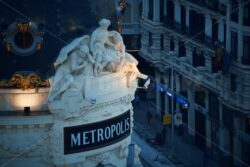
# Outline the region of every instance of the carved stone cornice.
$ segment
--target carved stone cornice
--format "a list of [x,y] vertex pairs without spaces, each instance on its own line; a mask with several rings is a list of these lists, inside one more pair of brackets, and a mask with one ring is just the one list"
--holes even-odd
[[103,109],[110,106],[123,105],[125,106],[130,105],[130,104],[133,99],[133,95],[131,94],[112,100],[95,104],[92,104],[85,99],[79,106],[80,108],[79,110],[75,110],[75,112],[68,112],[68,111],[64,109],[69,107],[67,106],[66,108],[65,105],[67,105],[61,102],[53,102],[50,106],[51,113],[55,115],[59,120],[63,120],[70,119],[78,118],[87,112],[90,112],[94,110],[98,110]]

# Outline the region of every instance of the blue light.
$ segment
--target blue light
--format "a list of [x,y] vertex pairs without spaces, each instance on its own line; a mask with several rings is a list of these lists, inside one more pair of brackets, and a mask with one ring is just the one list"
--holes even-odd
[[184,106],[185,109],[189,108],[188,107],[188,103],[185,103]]
[[[167,96],[172,97],[173,95],[173,91],[169,89],[165,89],[161,84],[156,83],[156,90],[162,92],[164,92]],[[176,98],[177,102],[183,105],[184,105],[185,108],[188,108],[188,103],[185,99],[180,96],[176,95]]]
[[156,84],[156,87],[157,91],[163,92],[164,90],[164,89],[160,84]]
[[177,103],[178,102],[181,104],[186,104],[187,103],[182,97],[178,96],[176,96]]
[[172,92],[169,90],[167,90],[165,91],[166,95],[167,95],[171,97],[172,97]]

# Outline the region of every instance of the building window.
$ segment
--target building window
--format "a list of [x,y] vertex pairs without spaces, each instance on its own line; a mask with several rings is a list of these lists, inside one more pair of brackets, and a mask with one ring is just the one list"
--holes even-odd
[[232,0],[231,11],[231,20],[235,22],[238,22],[238,13],[239,9],[238,11],[238,5],[239,5],[238,1],[234,0]]
[[248,3],[244,2],[245,3],[247,4],[244,5],[243,16],[243,24],[246,26],[250,26],[250,2],[246,2]]
[[193,53],[193,67],[204,66],[205,66],[205,59],[202,51],[199,55],[196,51],[196,48],[194,48]]
[[250,118],[246,118],[245,125],[245,132],[249,134],[250,134]]
[[160,44],[161,46],[161,50],[165,49],[164,48],[164,36],[165,35],[161,34]]
[[174,5],[172,1],[171,0],[167,0],[167,15],[166,24],[169,26],[174,26]]
[[[250,144],[246,142],[242,141],[242,159],[247,165],[248,167],[249,165],[250,167]],[[243,165],[245,166],[246,166],[246,165]]]
[[160,22],[163,22],[164,20],[164,0],[160,0]]
[[186,29],[186,11],[185,6],[182,5],[181,8],[181,29],[184,33]]
[[204,14],[197,13],[196,11],[192,10],[190,12],[190,18],[189,22],[190,28],[190,34],[194,36],[196,39],[200,40],[204,40],[205,38],[205,19],[203,15]]
[[231,31],[231,53],[234,58],[237,59],[238,49],[238,34],[234,32]]
[[217,42],[218,40],[218,25],[217,20],[213,19],[212,20],[212,43],[214,46],[216,40]]
[[250,65],[250,36],[243,36],[243,51],[242,64],[249,65]]
[[205,104],[205,92],[203,91],[195,91],[195,103],[203,107],[207,106]]
[[222,110],[223,108],[222,117],[223,123],[227,129],[232,130],[233,128],[233,120],[234,110],[229,108],[224,105],[223,104]]
[[153,41],[152,34],[153,33],[149,32],[149,46],[150,48],[153,44]]
[[148,15],[148,19],[153,20],[153,0],[149,0],[149,8]]
[[123,35],[123,39],[126,46],[126,49],[131,50],[135,50],[141,47],[140,38],[142,37],[139,35]]
[[179,48],[178,46],[179,50],[179,57],[185,57],[186,55],[186,50],[184,41],[180,41],[179,44]]
[[209,105],[208,107],[209,115],[211,118],[212,119],[218,121],[219,121],[219,101],[217,97],[219,96],[211,93],[209,93],[209,99],[208,103],[209,101],[208,105]]
[[174,37],[171,37],[170,42],[170,51],[174,51],[175,49],[175,44],[173,38]]
[[230,81],[230,90],[232,91],[236,91],[237,84],[236,83],[236,76],[233,74],[231,74]]

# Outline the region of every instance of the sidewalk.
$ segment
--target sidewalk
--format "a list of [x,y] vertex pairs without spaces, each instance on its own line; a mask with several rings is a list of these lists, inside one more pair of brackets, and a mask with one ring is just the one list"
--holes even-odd
[[150,165],[150,166],[155,167],[175,167],[166,157],[157,150],[149,145],[138,135],[136,131],[135,130],[132,134],[132,144],[137,144],[141,149],[140,157]]
[[[174,137],[174,142],[172,142],[171,132],[171,128],[170,126],[167,130],[166,144],[162,146],[152,146],[173,163],[175,167],[218,167],[218,165],[213,161],[205,157],[204,158],[204,153],[198,149],[195,145],[191,144],[189,144],[188,137],[189,136],[178,136],[176,133]],[[134,131],[143,139],[150,138],[154,138],[157,132],[161,133],[162,128],[162,124],[160,120],[156,117],[155,113],[155,109],[153,105],[152,106],[152,101],[140,101],[140,106],[135,106],[134,111]],[[153,115],[152,119],[149,125],[147,122],[146,113],[146,112],[148,109]],[[174,151],[171,150],[174,149]]]

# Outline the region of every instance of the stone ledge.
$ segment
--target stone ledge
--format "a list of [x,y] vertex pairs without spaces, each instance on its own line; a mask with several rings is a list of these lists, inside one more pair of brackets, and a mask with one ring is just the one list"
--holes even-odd
[[18,126],[22,126],[33,127],[29,125],[37,125],[52,124],[53,122],[53,115],[49,114],[48,115],[32,116],[8,116],[0,117],[0,127],[3,126],[10,126],[10,128],[13,127]]

